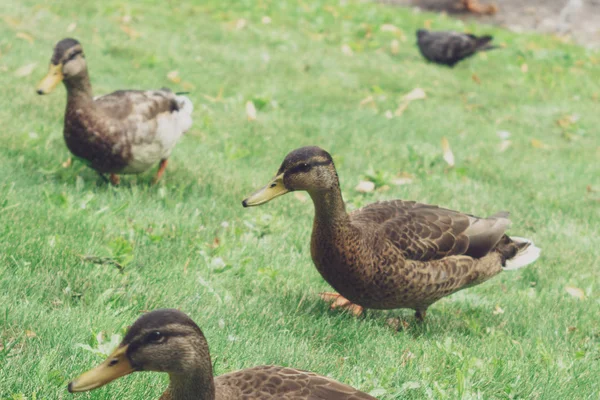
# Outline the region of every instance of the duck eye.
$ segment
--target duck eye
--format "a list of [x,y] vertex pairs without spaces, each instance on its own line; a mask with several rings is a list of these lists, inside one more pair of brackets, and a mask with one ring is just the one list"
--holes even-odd
[[300,165],[299,168],[300,171],[305,172],[309,171],[311,168],[310,164],[304,163]]
[[159,343],[163,341],[164,341],[165,338],[163,334],[159,331],[153,331],[155,332],[151,332],[147,337],[147,341],[153,343]]

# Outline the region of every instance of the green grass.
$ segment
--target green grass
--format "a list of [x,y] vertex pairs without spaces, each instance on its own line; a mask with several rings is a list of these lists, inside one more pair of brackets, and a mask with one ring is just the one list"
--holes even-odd
[[[289,365],[329,375],[383,399],[597,399],[600,395],[600,298],[599,294],[600,198],[600,55],[549,37],[510,33],[496,28],[471,25],[445,17],[367,3],[308,0],[169,2],[49,2],[40,6],[32,0],[0,4],[0,262],[0,399],[70,398],[65,386],[69,379],[103,359],[76,344],[96,345],[96,334],[122,334],[142,310],[174,306],[190,314],[203,329],[211,346],[216,374],[261,364]],[[481,215],[510,209],[514,223],[509,233],[533,238],[543,251],[540,261],[525,270],[503,274],[482,285],[448,297],[430,308],[426,325],[416,326],[409,310],[370,312],[364,320],[328,310],[318,299],[318,292],[330,289],[314,268],[308,251],[313,209],[290,194],[258,209],[242,209],[240,200],[273,176],[287,151],[308,144],[317,144],[333,153],[349,209],[380,199],[413,199]],[[46,98],[35,95],[34,86],[44,74],[56,40],[73,35],[83,43],[97,95],[118,89],[170,87],[188,91],[195,104],[194,127],[174,151],[164,181],[150,187],[151,174],[126,178],[116,190],[98,181],[96,174],[79,163],[68,169],[60,165],[69,155],[61,136],[65,97],[62,87]],[[475,57],[450,70],[423,62],[414,45],[413,32],[430,20],[433,28],[490,32],[507,48]],[[158,374],[134,374],[80,398],[107,399],[159,398],[168,377]],[[413,174],[414,183],[362,195],[353,189],[371,168],[386,180],[401,171]],[[419,86],[426,91],[427,99],[412,102],[401,117],[385,118],[385,110],[395,111],[404,94]],[[458,161],[455,169],[447,170],[441,156],[440,139],[446,136]],[[80,255],[115,257],[126,266],[122,274],[114,266],[83,262]],[[404,317],[411,325],[398,333],[386,325],[387,318]],[[251,99],[259,106],[258,121],[247,122],[244,104]],[[501,154],[497,131],[510,131],[512,146]],[[131,38],[119,27],[127,14],[139,38]],[[30,63],[38,63],[30,76],[16,77],[13,72]],[[583,301],[569,295],[565,286],[579,287],[586,293]],[[579,116],[576,122],[561,128],[556,121],[570,115]],[[177,69],[183,82],[174,85],[166,75]],[[396,33],[379,29],[386,22],[402,29]],[[372,94],[376,109],[358,104]],[[390,53],[390,42],[398,39],[399,54]],[[340,51],[345,43],[353,49],[352,57]],[[247,22],[243,29],[235,29],[240,18]],[[544,148],[532,146],[532,139],[540,140]],[[260,22],[266,14],[272,23]]]

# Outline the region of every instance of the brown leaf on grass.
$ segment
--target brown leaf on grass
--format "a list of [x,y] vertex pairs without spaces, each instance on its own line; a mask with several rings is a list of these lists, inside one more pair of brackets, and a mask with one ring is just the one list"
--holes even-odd
[[244,29],[247,25],[247,20],[242,18],[240,19],[238,19],[235,23],[235,28],[236,30],[240,30]]
[[396,331],[398,331],[402,329],[406,329],[410,326],[408,322],[399,318],[389,318],[386,320],[386,324]]
[[414,89],[410,91],[410,92],[403,96],[403,100],[407,101],[411,101],[424,99],[427,97],[425,91],[421,88],[414,88]]
[[393,39],[390,44],[390,50],[391,54],[395,55],[399,54],[400,48],[400,44],[398,40],[397,39]]
[[509,140],[503,140],[500,144],[498,148],[498,152],[501,153],[505,152],[512,144],[513,143]]
[[265,24],[266,25],[271,23],[272,21],[272,19],[268,16],[263,16],[261,19],[262,24]]
[[133,28],[128,25],[120,25],[120,29],[125,33],[132,39],[136,39],[141,36],[139,32],[138,32]]
[[432,20],[428,19],[429,20],[425,20],[423,25],[425,29],[426,29],[430,30],[432,25]]
[[25,40],[31,44],[35,43],[34,42],[34,40],[33,36],[27,33],[23,32],[18,32],[15,37]]
[[181,78],[179,75],[179,71],[177,70],[172,70],[174,71],[170,71],[167,75],[167,79],[168,79],[172,82],[177,84],[181,82]]
[[550,147],[538,139],[531,139],[531,144],[534,148],[543,149],[547,149]]
[[585,294],[582,289],[575,287],[570,286],[566,286],[565,289],[568,294],[580,300],[584,300],[585,298]]
[[370,181],[360,181],[356,187],[355,186],[355,190],[361,193],[368,193],[372,192],[375,188],[375,183]]
[[77,25],[74,21],[73,23],[69,24],[67,28],[67,32],[73,32],[77,27]]
[[399,29],[399,28],[394,25],[390,24],[382,24],[380,28],[381,31],[386,32],[396,33],[402,30]]
[[68,168],[72,166],[72,158],[70,157],[68,157],[67,160],[62,163],[62,167],[64,168]]
[[503,314],[504,312],[504,310],[498,305],[496,305],[494,310],[493,313],[494,315]]
[[565,115],[557,120],[556,122],[558,126],[564,129],[568,128],[572,125],[578,122],[580,116],[576,115]]
[[572,332],[577,331],[577,327],[573,326],[569,326],[567,329],[568,332]]
[[368,96],[360,101],[359,105],[362,106],[364,106],[368,104],[374,104],[374,97],[371,95]]
[[481,83],[481,81],[477,74],[473,73],[472,75],[472,79],[475,83],[480,85]]
[[33,62],[35,63],[30,63],[22,66],[15,71],[14,75],[18,77],[22,77],[29,76],[35,69],[37,65],[37,63]]
[[455,167],[455,159],[449,143],[446,137],[443,137],[441,140],[442,149],[443,153],[443,158],[446,162],[450,168]]
[[398,173],[398,177],[395,178],[391,181],[393,184],[398,186],[403,185],[411,184],[414,180],[414,176],[413,175],[406,172]]
[[30,338],[34,338],[37,337],[36,333],[30,330],[25,330],[25,333],[26,337]]
[[525,63],[521,65],[520,68],[522,72],[523,73],[527,73],[528,71],[528,65]]
[[252,121],[256,120],[257,116],[257,111],[255,106],[253,102],[251,101],[247,101],[245,105],[246,113],[248,121]]

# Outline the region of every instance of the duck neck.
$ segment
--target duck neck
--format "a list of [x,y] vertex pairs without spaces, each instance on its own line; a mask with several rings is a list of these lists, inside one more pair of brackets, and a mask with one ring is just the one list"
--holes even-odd
[[215,390],[215,386],[211,367],[209,375],[206,373],[205,368],[198,368],[197,370],[191,373],[181,374],[170,374],[170,383],[168,391],[170,394],[172,400],[214,400],[216,395]]
[[320,229],[336,228],[347,223],[349,219],[341,193],[339,185],[335,185],[334,187],[328,190],[309,192],[314,204],[315,210],[315,225],[319,225]]
[[68,79],[64,80],[67,92],[67,101],[69,105],[78,103],[87,102],[93,102],[93,94],[89,77],[87,69],[76,76],[71,77]]

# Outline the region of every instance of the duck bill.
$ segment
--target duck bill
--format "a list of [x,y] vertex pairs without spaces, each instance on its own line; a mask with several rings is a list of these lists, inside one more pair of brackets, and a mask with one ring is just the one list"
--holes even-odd
[[37,87],[37,93],[41,95],[51,93],[58,84],[62,81],[64,77],[62,71],[62,64],[55,65],[51,64],[49,70],[47,74],[40,82]]
[[68,392],[82,392],[95,389],[105,385],[116,379],[129,374],[135,371],[130,362],[126,354],[128,346],[123,346],[118,348],[102,363],[96,367],[84,373],[74,380],[69,383],[68,388]]
[[268,184],[244,200],[243,200],[242,204],[244,207],[257,206],[265,203],[277,197],[289,192],[289,189],[286,188],[283,181],[284,174],[282,173],[277,176]]

